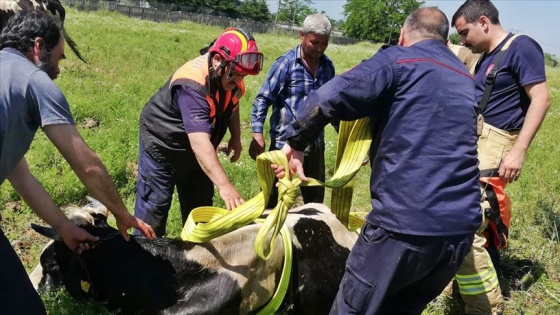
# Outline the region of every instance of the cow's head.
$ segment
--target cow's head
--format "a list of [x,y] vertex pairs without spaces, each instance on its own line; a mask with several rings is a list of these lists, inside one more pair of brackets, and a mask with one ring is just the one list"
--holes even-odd
[[132,236],[129,242],[125,241],[117,230],[107,224],[107,210],[100,202],[90,198],[90,205],[79,208],[71,208],[69,217],[74,223],[100,239],[92,248],[79,255],[66,246],[62,240],[52,228],[32,224],[32,228],[39,233],[54,240],[51,244],[47,246],[41,255],[42,277],[38,289],[43,290],[64,286],[72,297],[78,299],[93,298],[97,300],[108,301],[108,306],[117,305],[126,313],[158,310],[174,304],[177,300],[176,295],[175,271],[170,262],[159,256],[155,256],[141,247],[136,237]]
[[[76,298],[83,298],[92,294],[88,290],[78,289],[79,286],[87,287],[87,284],[82,283],[78,286],[70,279],[75,275],[80,275],[79,278],[84,278],[85,270],[79,266],[80,257],[67,247],[60,236],[50,227],[41,226],[31,223],[31,228],[40,234],[53,240],[47,244],[41,253],[40,258],[40,266],[35,269],[40,271],[41,275],[33,275],[39,279],[31,280],[37,282],[36,287],[39,291],[44,291],[57,290],[65,284],[71,294]],[[107,208],[98,201],[90,197],[87,197],[90,203],[86,206],[82,207],[72,207],[68,208],[69,218],[74,224],[87,230],[92,234],[97,235],[96,232],[100,232],[100,237],[108,232],[114,230],[107,224],[107,218],[108,212]],[[72,275],[65,278],[60,267],[62,267],[66,275]]]

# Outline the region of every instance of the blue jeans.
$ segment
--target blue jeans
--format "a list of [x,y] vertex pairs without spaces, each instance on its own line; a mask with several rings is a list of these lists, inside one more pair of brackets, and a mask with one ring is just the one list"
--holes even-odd
[[357,242],[351,251],[346,264],[346,271],[341,282],[337,296],[329,314],[355,314],[380,315],[421,314],[426,305],[440,294],[455,274],[471,246],[475,234],[452,236],[417,236],[394,233],[366,223]]

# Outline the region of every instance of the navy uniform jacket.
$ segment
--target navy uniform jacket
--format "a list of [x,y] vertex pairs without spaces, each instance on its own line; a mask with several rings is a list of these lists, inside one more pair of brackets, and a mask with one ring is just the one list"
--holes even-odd
[[393,232],[414,235],[435,236],[458,235],[472,233],[481,225],[481,219],[476,144],[477,140],[476,129],[477,106],[473,79],[459,59],[441,42],[435,40],[423,40],[410,47],[394,46],[381,50],[372,57],[343,74],[334,78],[316,91],[310,93],[304,105],[302,119],[293,123],[288,130],[288,144],[297,150],[302,150],[331,119],[352,120],[367,116],[372,116],[372,133],[374,137],[371,152],[372,173],[370,183],[373,210],[368,215],[367,222]]

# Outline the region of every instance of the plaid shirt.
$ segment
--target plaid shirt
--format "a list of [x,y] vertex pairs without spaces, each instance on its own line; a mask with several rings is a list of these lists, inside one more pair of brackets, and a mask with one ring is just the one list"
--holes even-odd
[[253,103],[251,118],[252,129],[253,133],[263,133],[263,128],[269,107],[273,104],[273,110],[270,119],[270,137],[278,149],[282,148],[286,140],[285,133],[288,125],[297,118],[298,111],[310,91],[317,89],[335,76],[335,70],[332,61],[325,55],[322,56],[316,79],[304,65],[301,55],[301,46],[300,44],[277,59],[271,67],[263,84],[260,89],[258,94]]

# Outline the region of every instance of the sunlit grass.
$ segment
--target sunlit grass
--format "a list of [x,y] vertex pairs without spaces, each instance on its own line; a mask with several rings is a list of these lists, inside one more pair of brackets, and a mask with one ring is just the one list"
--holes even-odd
[[[69,8],[66,26],[67,30],[78,44],[87,64],[81,62],[67,49],[61,76],[56,82],[67,96],[82,136],[105,163],[128,207],[132,212],[134,202],[135,180],[131,166],[137,162],[138,134],[138,122],[140,111],[146,102],[181,64],[198,55],[198,50],[207,44],[220,33],[221,29],[187,22],[176,24],[151,22],[128,18],[112,12],[78,12]],[[514,204],[514,210],[510,248],[504,252],[505,263],[515,272],[507,278],[502,279],[503,286],[511,292],[505,314],[559,314],[560,310],[556,298],[560,297],[559,197],[560,193],[560,149],[556,127],[560,125],[560,70],[547,68],[553,105],[529,152],[521,180],[508,188]],[[260,190],[257,180],[255,164],[249,157],[247,151],[251,139],[250,114],[252,102],[272,62],[279,56],[299,42],[299,38],[273,34],[255,34],[259,46],[265,55],[265,65],[261,75],[246,78],[247,94],[241,101],[241,113],[244,151],[239,162],[233,164],[221,153],[220,160],[234,184],[247,201]],[[60,207],[83,202],[87,192],[61,156],[43,134],[39,132],[27,156],[32,171]],[[0,188],[0,209],[5,219],[0,223],[29,271],[38,261],[38,254],[46,242],[28,228],[29,222],[41,222],[24,204],[18,204],[19,198],[9,184],[5,183]],[[339,74],[374,54],[380,46],[367,43],[360,43],[351,46],[330,45],[326,53],[332,58]],[[104,308],[76,302],[63,293],[59,292],[44,297],[50,314],[101,314]],[[365,167],[357,174],[353,204],[353,210],[369,211],[371,207],[369,189],[369,167]],[[326,127],[326,142],[327,176],[332,175],[335,154],[336,134],[332,127]],[[427,314],[453,314],[457,308],[452,300],[442,297],[428,307]],[[167,235],[178,236],[182,227],[177,198],[173,201]],[[532,267],[518,267],[523,260],[532,261]],[[214,199],[216,206],[224,206],[217,192]],[[95,126],[85,127],[90,119],[99,123]],[[327,192],[326,205],[331,201]]]

